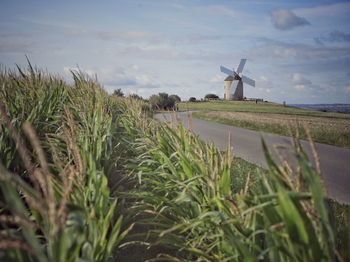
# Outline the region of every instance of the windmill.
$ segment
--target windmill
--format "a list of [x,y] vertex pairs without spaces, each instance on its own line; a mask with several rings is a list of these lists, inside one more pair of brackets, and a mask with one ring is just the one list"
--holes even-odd
[[[246,76],[242,75],[242,72],[247,59],[241,59],[241,60],[237,69],[237,71],[231,70],[223,66],[220,66],[220,71],[228,75],[225,79],[224,82],[224,99],[227,100],[243,100],[244,96],[243,95],[243,83],[245,83],[251,86],[255,87],[255,80],[252,79]],[[234,91],[233,96],[231,92],[234,88]]]

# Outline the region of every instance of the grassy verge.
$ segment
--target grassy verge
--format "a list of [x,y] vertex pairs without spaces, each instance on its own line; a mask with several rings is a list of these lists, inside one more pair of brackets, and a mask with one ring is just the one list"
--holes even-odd
[[[277,121],[274,121],[281,117],[276,114],[266,116],[266,115],[257,113],[251,114],[244,114],[246,117],[239,117],[240,113],[210,112],[201,111],[199,112],[194,112],[193,116],[197,118],[209,121],[221,123],[253,130],[289,136],[292,134],[292,128],[300,126],[304,123],[310,128],[312,138],[316,142],[323,143],[343,147],[350,148],[350,120],[334,119],[316,117],[312,117],[289,119],[281,119]],[[300,132],[299,134],[301,139],[306,139],[307,136],[304,129],[300,127]]]

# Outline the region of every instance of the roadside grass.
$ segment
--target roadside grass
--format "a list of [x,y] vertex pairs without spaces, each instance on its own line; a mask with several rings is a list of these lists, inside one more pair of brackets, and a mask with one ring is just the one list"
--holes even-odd
[[[320,118],[319,115],[317,118],[313,116],[304,117],[298,121],[297,117],[293,121],[286,118],[285,120],[282,119],[275,122],[273,119],[269,119],[263,120],[264,116],[259,113],[255,113],[248,117],[248,116],[244,118],[240,117],[235,118],[235,113],[215,112],[198,111],[191,114],[197,118],[209,121],[240,127],[253,130],[272,133],[287,136],[291,136],[291,126],[294,128],[304,123],[309,127],[312,138],[315,142],[323,143],[341,147],[350,148],[350,119],[340,119],[339,117],[334,119],[327,117]],[[307,137],[305,130],[301,127],[299,135],[301,139],[306,139]],[[275,114],[270,114],[274,116],[278,116]]]

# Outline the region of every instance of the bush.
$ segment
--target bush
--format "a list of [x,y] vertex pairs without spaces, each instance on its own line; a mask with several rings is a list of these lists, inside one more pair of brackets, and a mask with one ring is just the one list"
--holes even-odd
[[204,96],[205,100],[215,100],[220,99],[218,98],[220,97],[215,94],[207,94],[206,96],[205,94],[205,98]]
[[196,102],[197,101],[195,97],[190,97],[189,100],[189,102]]

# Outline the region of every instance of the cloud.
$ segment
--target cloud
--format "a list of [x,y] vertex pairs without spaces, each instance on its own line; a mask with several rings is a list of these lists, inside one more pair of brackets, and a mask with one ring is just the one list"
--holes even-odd
[[230,8],[224,5],[208,5],[204,7],[200,7],[200,8],[208,11],[212,13],[218,14],[230,17],[235,18],[239,17],[241,14],[241,12],[237,12],[237,11]]
[[347,86],[343,88],[345,89],[343,89],[345,93],[350,94],[350,85]]
[[209,82],[212,83],[223,83],[224,80],[226,76],[222,74],[216,74],[216,75],[211,78],[210,78]]
[[307,79],[304,77],[299,73],[293,73],[292,76],[292,82],[297,85],[310,85],[313,83],[308,79]]
[[103,84],[109,92],[117,88],[122,88],[129,89],[127,88],[146,89],[151,89],[160,88],[162,84],[156,77],[149,73],[143,72],[138,65],[134,65],[126,68],[119,67],[111,68],[85,69],[74,67],[64,67],[64,72],[70,76],[70,71],[81,71],[87,74],[91,77],[95,78],[97,76],[99,82]]
[[310,25],[310,22],[309,22],[304,18],[298,16],[293,13],[292,11],[284,9],[278,9],[280,10],[275,10],[271,12],[271,20],[273,24],[277,29],[282,30],[290,30],[296,27],[301,26]]
[[25,32],[18,33],[13,32],[13,29],[5,26],[0,26],[0,32],[4,30],[4,33],[0,33],[0,53],[32,53],[37,45],[37,44],[31,37],[31,35]]
[[304,91],[305,89],[305,85],[298,84],[300,85],[295,85],[294,88],[295,89],[299,91]]
[[272,81],[267,76],[263,75],[262,75],[257,78],[256,83],[257,90],[261,92],[270,93],[272,91],[273,85]]
[[336,30],[331,32],[326,36],[323,36],[314,38],[315,42],[322,45],[325,43],[323,42],[350,42],[350,34],[340,31]]
[[293,73],[292,76],[292,81],[294,85],[294,89],[298,90],[299,91],[304,91],[307,86],[311,86],[312,84],[312,82],[308,79],[303,76],[299,73]]
[[294,58],[298,60],[303,60],[314,61],[320,59],[324,59],[329,61],[327,62],[333,61],[336,59],[343,59],[349,57],[350,51],[350,46],[333,46],[311,45],[299,43],[291,42],[285,42],[267,38],[262,38],[258,40],[258,46],[251,50],[251,55],[257,57],[261,57],[273,59],[273,58],[284,59],[288,59]]
[[23,54],[27,53],[27,54],[32,52],[34,44],[30,42],[24,42],[6,41],[1,41],[0,39],[0,53],[18,53]]
[[34,19],[21,19],[21,21],[34,25],[38,29],[46,34],[49,33],[56,33],[71,37],[83,37],[94,38],[99,40],[108,41],[122,41],[128,43],[131,41],[142,40],[149,41],[156,37],[155,35],[147,31],[109,31],[97,29],[94,30],[89,28],[84,27],[75,25],[55,23],[52,23],[48,21],[38,21]]
[[326,17],[332,17],[330,18],[346,15],[344,16],[348,16],[350,8],[350,3],[349,2],[345,2],[341,3],[338,3],[323,5],[311,7],[295,9],[300,15],[311,17],[322,17],[323,19]]
[[91,30],[77,27],[73,27],[53,25],[46,25],[47,27],[51,27],[58,32],[62,32],[65,35],[71,37],[89,37],[105,41],[115,41],[115,40],[128,42],[137,40],[150,41],[156,36],[146,31],[113,31],[95,30]]
[[218,41],[234,39],[235,37],[235,35],[231,34],[209,34],[211,35],[205,34],[207,35],[201,34],[192,34],[183,37],[179,37],[175,39],[177,40],[170,40],[169,38],[168,42],[172,42],[176,44],[197,44],[210,41]]

